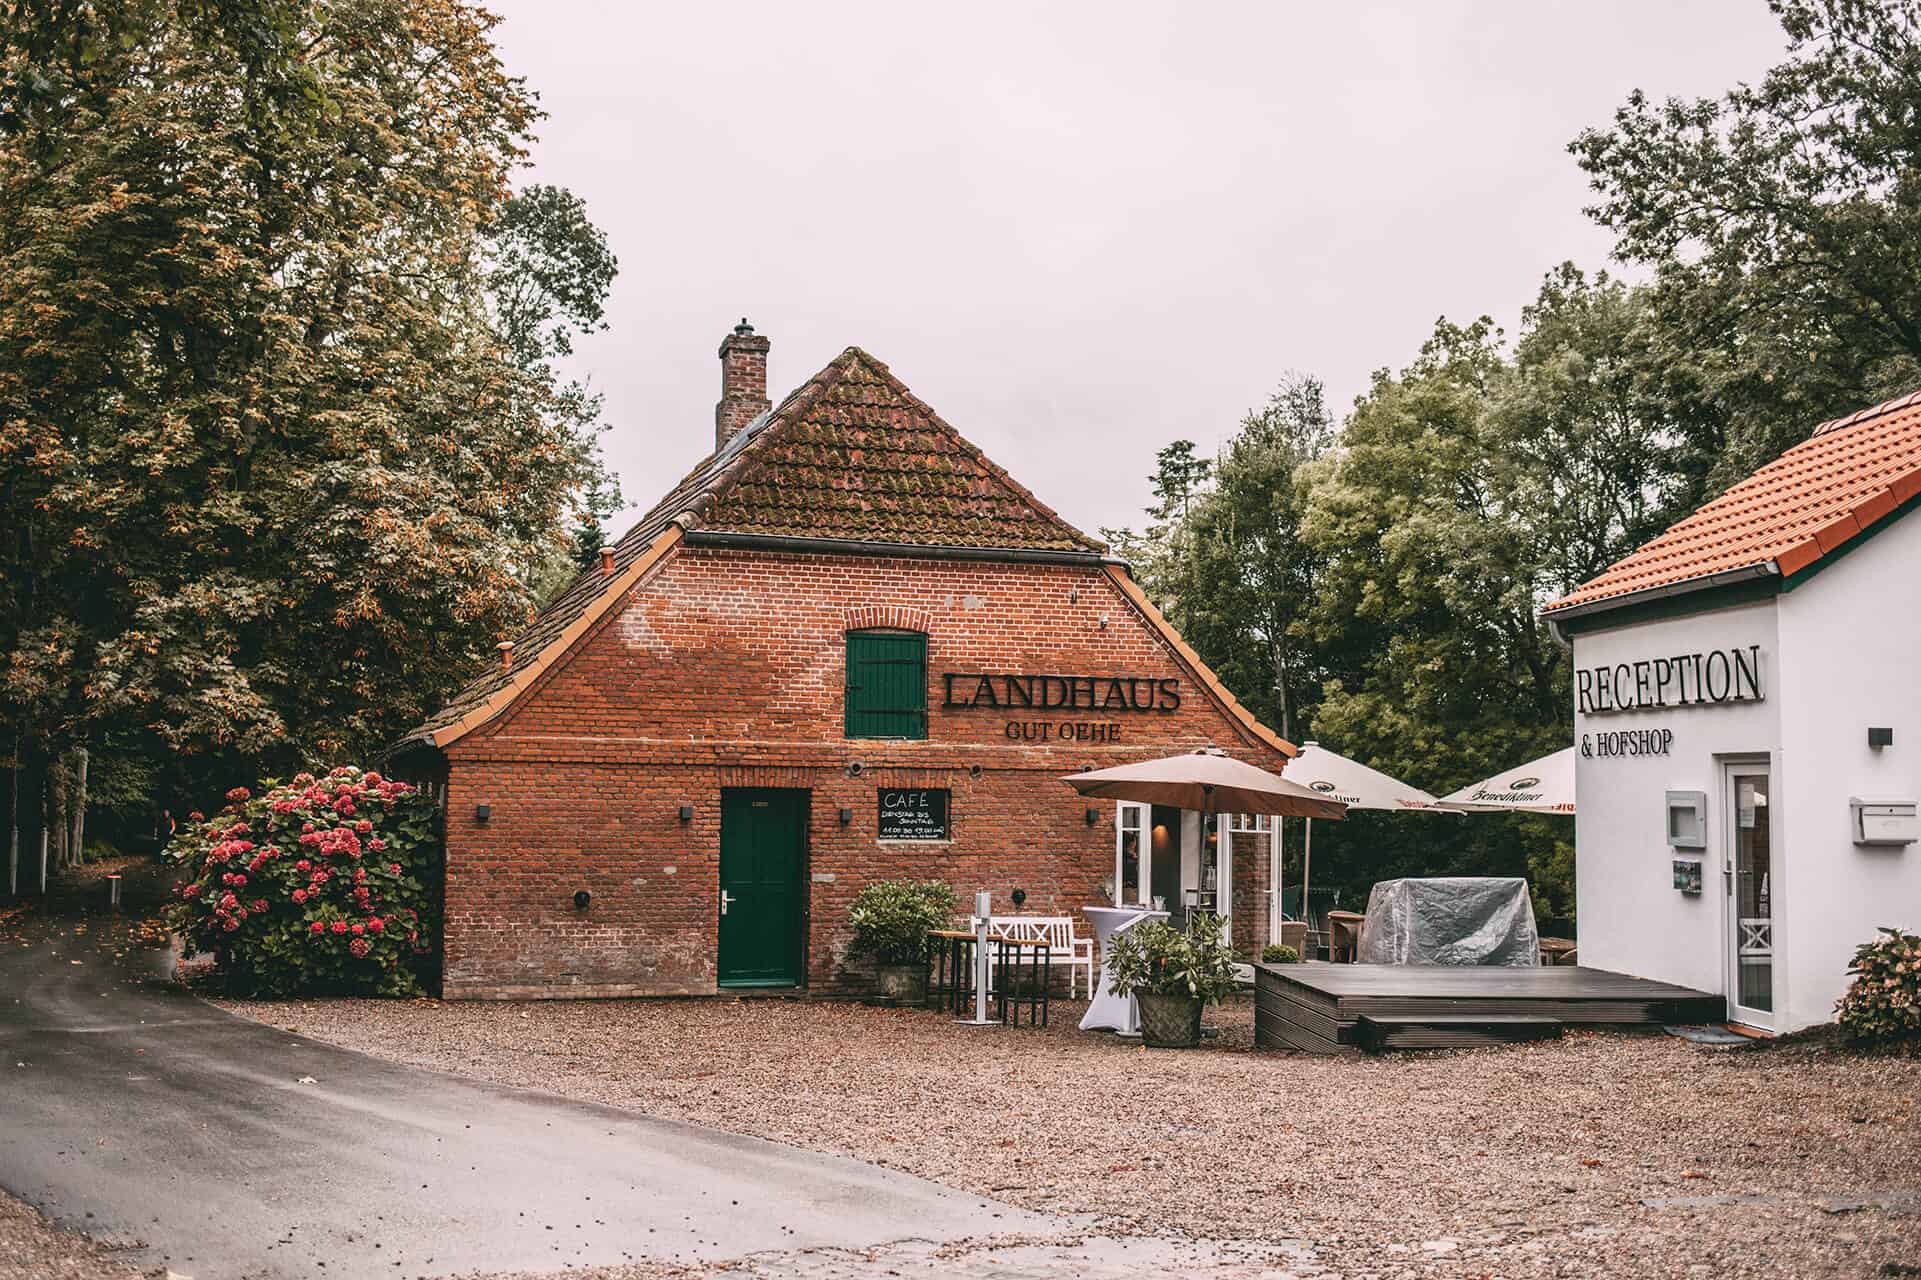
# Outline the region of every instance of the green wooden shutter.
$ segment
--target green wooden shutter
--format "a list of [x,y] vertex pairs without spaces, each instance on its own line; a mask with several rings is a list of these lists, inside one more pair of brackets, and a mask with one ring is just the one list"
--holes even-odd
[[846,638],[845,734],[849,738],[926,738],[926,636],[914,633],[890,632],[848,632]]

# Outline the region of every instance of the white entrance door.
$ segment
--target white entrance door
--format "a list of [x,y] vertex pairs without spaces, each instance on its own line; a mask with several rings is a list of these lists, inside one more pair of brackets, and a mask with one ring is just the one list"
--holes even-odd
[[1766,763],[1727,765],[1728,840],[1724,878],[1728,898],[1729,944],[1728,1001],[1732,1020],[1762,1028],[1772,1028],[1775,1018],[1774,966],[1775,942],[1774,862],[1770,813],[1770,777]]

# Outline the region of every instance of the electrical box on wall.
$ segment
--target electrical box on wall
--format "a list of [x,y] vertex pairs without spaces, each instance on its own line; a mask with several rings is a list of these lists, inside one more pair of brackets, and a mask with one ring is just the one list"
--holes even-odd
[[1673,849],[1698,850],[1706,848],[1706,793],[1699,791],[1667,791],[1666,796],[1666,828],[1668,844]]
[[1917,817],[1917,803],[1913,801],[1868,801],[1857,798],[1849,798],[1852,840],[1857,845],[1882,846],[1900,846],[1914,843],[1921,835],[1921,817]]
[[1672,863],[1673,875],[1673,887],[1682,894],[1697,895],[1703,893],[1703,865],[1701,859],[1674,859]]

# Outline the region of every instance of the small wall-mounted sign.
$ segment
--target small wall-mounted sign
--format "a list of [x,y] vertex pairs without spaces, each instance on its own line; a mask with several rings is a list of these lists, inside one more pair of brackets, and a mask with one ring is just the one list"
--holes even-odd
[[883,840],[942,841],[949,839],[950,792],[946,789],[881,788],[878,792],[878,838]]

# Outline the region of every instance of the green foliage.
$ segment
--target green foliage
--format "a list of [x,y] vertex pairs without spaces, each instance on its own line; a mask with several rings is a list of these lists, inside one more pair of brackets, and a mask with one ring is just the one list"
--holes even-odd
[[1914,388],[1921,375],[1921,187],[1921,76],[1921,27],[1912,1],[1772,0],[1789,42],[1790,57],[1755,84],[1741,84],[1717,99],[1655,102],[1636,91],[1616,113],[1611,128],[1586,130],[1571,145],[1599,198],[1590,213],[1617,234],[1616,257],[1656,269],[1651,297],[1657,356],[1653,380],[1686,422],[1696,502],[1774,457],[1816,422]]
[[1292,946],[1276,943],[1269,943],[1262,949],[1261,962],[1273,964],[1292,964],[1301,962],[1301,957],[1298,951]]
[[952,926],[957,908],[954,891],[945,881],[918,881],[902,879],[870,882],[858,893],[848,915],[853,932],[850,954],[870,956],[882,965],[909,965],[924,962],[928,956],[928,932]]
[[236,787],[219,815],[182,826],[165,856],[192,877],[181,888],[181,900],[168,910],[168,923],[193,951],[213,953],[233,990],[268,995],[332,993],[418,995],[431,984],[439,936],[438,903],[443,857],[440,818],[435,802],[411,786],[343,766],[319,778],[305,773],[258,796]]
[[1921,1043],[1921,937],[1890,928],[1882,928],[1876,938],[1859,946],[1849,968],[1854,980],[1836,1008],[1837,1020],[1850,1037],[1862,1043],[1887,1044],[1910,1042]]
[[528,351],[564,352],[573,333],[595,327],[611,262],[570,200],[543,188],[515,207],[508,190],[538,114],[529,90],[499,66],[486,13],[464,0],[268,0],[246,5],[103,0],[15,14],[0,48],[0,530],[0,716],[21,727],[34,760],[108,740],[197,788],[219,768],[273,769],[375,749],[421,718],[527,620],[539,567],[570,553],[569,514],[595,503],[590,406]]
[[1234,992],[1233,953],[1225,942],[1222,920],[1211,913],[1194,913],[1184,929],[1156,920],[1143,921],[1117,934],[1105,962],[1108,983],[1122,995],[1150,994],[1187,997],[1212,1003]]
[[590,221],[583,201],[566,189],[533,183],[506,201],[496,222],[484,229],[485,281],[495,329],[522,369],[543,384],[557,387],[550,413],[566,429],[585,468],[574,496],[575,523],[569,547],[557,547],[526,572],[536,600],[543,603],[569,584],[577,571],[593,567],[606,540],[603,522],[623,505],[617,479],[600,462],[598,438],[607,429],[600,419],[604,399],[576,380],[560,384],[554,363],[573,355],[575,336],[605,330],[604,304],[619,266],[602,231]]

